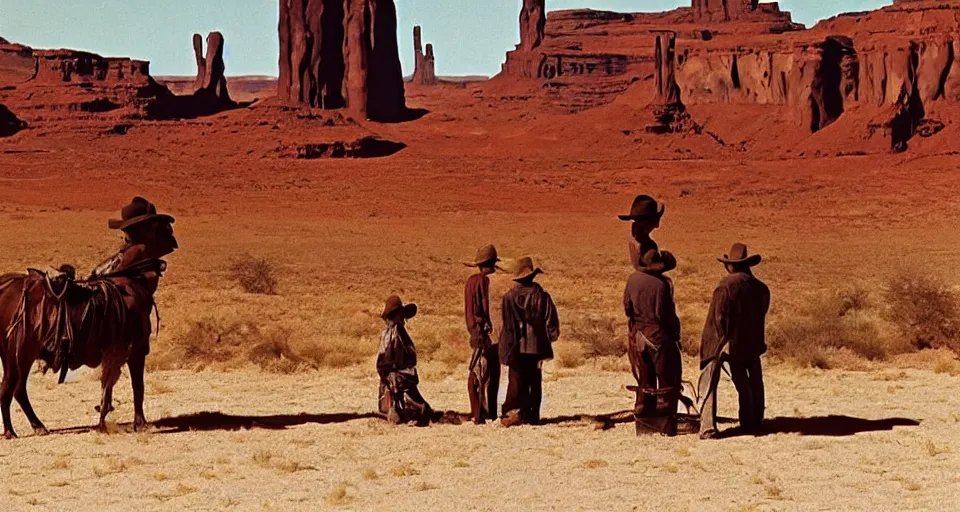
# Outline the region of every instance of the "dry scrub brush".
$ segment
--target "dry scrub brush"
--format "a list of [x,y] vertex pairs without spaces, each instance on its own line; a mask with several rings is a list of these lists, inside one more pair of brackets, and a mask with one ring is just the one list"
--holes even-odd
[[187,332],[174,339],[170,347],[151,362],[151,366],[157,368],[189,368],[199,371],[210,368],[225,370],[236,368],[245,364],[252,364],[266,371],[277,373],[291,373],[324,367],[344,367],[358,364],[370,358],[377,348],[373,345],[367,347],[352,340],[332,339],[306,342],[307,333],[297,332],[281,327],[263,327],[248,321],[208,318],[192,321]]
[[960,332],[960,302],[956,293],[939,278],[928,274],[901,272],[889,280],[884,296],[888,309],[885,316],[898,327],[899,332],[919,349],[946,347],[958,350],[960,346],[957,342],[957,337]]
[[277,277],[278,271],[276,266],[266,258],[255,257],[246,252],[234,260],[229,269],[231,278],[247,293],[273,295],[277,293],[278,282]]

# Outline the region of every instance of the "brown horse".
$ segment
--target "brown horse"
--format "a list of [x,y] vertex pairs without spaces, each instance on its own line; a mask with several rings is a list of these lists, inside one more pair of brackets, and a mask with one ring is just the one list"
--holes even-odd
[[99,429],[104,431],[106,415],[112,410],[112,393],[124,364],[128,365],[132,382],[135,410],[134,428],[138,431],[146,426],[143,408],[145,359],[149,351],[149,338],[151,333],[150,314],[154,307],[152,287],[141,276],[161,273],[164,265],[161,260],[149,260],[110,277],[98,277],[85,282],[76,282],[66,276],[51,278],[37,271],[0,277],[0,354],[4,372],[0,390],[0,401],[5,439],[16,437],[10,418],[10,406],[15,397],[37,435],[45,435],[47,430],[34,411],[28,397],[26,385],[31,368],[37,360],[42,360],[48,368],[60,373],[62,382],[68,369],[75,370],[82,366],[102,367],[101,380],[102,390]]

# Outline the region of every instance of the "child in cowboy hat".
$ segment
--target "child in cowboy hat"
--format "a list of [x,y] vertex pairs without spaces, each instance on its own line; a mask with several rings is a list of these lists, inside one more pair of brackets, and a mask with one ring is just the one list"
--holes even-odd
[[489,297],[490,276],[496,271],[496,265],[500,261],[496,248],[490,244],[479,249],[473,261],[465,262],[466,266],[479,269],[467,280],[465,288],[465,317],[473,353],[469,364],[468,391],[472,419],[477,424],[482,424],[487,419],[496,419],[500,374],[500,365],[497,345],[491,339],[493,328],[490,312]]
[[391,296],[387,300],[381,316],[385,324],[381,337],[377,360],[377,368],[380,378],[379,407],[390,423],[396,424],[415,420],[419,423],[428,422],[433,411],[418,390],[417,356],[415,346],[405,327],[405,322],[417,314],[417,304],[404,304],[399,296]]
[[[658,244],[650,237],[651,233],[660,227],[660,222],[665,210],[664,205],[648,195],[640,195],[635,198],[629,214],[617,216],[624,221],[632,221],[632,239],[629,245],[629,254],[631,263],[636,270],[644,272],[662,273],[665,267],[665,263],[660,256]],[[645,259],[650,263],[647,267],[643,263]]]

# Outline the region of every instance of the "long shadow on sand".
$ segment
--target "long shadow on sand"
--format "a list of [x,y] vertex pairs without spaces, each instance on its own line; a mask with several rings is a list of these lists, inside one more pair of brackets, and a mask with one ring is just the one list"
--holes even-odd
[[[381,417],[374,413],[348,413],[280,415],[253,416],[249,415],[232,415],[219,412],[201,412],[160,419],[150,424],[159,433],[178,433],[192,431],[214,431],[218,430],[229,431],[258,428],[274,430],[283,430],[289,427],[315,423],[320,425],[342,423],[371,418]],[[95,425],[51,430],[54,434],[76,434],[90,432],[96,430]],[[133,432],[133,423],[123,423],[115,425],[120,432]]]
[[595,415],[590,415],[584,414],[561,416],[550,418],[545,418],[541,420],[541,425],[551,425],[568,426],[587,424],[592,424],[599,430],[608,430],[614,428],[617,424],[632,423],[634,419],[632,410],[625,410],[607,414]]
[[273,415],[261,416],[231,415],[218,412],[202,412],[165,418],[154,422],[153,426],[161,433],[174,433],[190,431],[236,430],[257,428],[279,430],[283,430],[289,427],[311,424],[325,425],[379,417],[373,413],[343,413],[321,414]]
[[745,433],[738,428],[734,428],[722,433],[720,437],[727,438],[749,435],[756,436],[764,436],[778,434],[798,434],[802,436],[826,436],[839,437],[856,435],[860,433],[886,431],[890,431],[899,426],[908,427],[913,427],[921,425],[919,421],[907,418],[888,418],[872,420],[841,415],[832,415],[803,418],[785,417],[778,417],[770,419],[764,421],[763,431],[759,433]]
[[[579,425],[594,425],[597,430],[609,430],[620,424],[634,423],[633,410],[624,410],[608,414],[594,415],[583,414],[563,416],[542,419],[540,424],[545,425],[574,426]],[[680,415],[681,420],[692,425],[699,423],[699,417],[688,415]],[[717,422],[721,424],[732,423],[737,423],[735,419],[723,417],[718,417]]]

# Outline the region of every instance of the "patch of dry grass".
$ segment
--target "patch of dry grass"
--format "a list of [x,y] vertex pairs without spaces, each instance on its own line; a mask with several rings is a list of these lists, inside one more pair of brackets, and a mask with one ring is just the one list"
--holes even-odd
[[579,343],[583,350],[583,355],[588,358],[608,356],[620,357],[626,354],[626,322],[618,317],[593,315],[588,317],[574,318],[569,327],[569,334],[566,339]]
[[405,477],[416,476],[420,474],[420,471],[414,468],[413,468],[411,464],[405,464],[393,468],[390,472],[392,476],[397,477]]
[[344,483],[337,484],[327,495],[326,500],[327,504],[334,506],[342,506],[349,505],[355,498],[348,493],[348,484]]
[[908,337],[917,348],[934,348],[945,346],[956,350],[960,350],[957,338],[960,331],[960,297],[939,277],[914,271],[904,271],[895,275],[888,281],[884,296],[889,308],[887,315],[903,335]]
[[839,292],[831,294],[811,295],[799,309],[771,320],[768,330],[768,341],[771,351],[783,357],[794,360],[802,366],[826,369],[833,367],[833,362],[842,351],[848,351],[859,357],[871,360],[883,360],[892,355],[910,351],[911,347],[899,337],[887,335],[882,328],[882,320],[874,312],[858,309],[867,305],[864,298],[851,292]]
[[275,295],[277,291],[278,281],[277,276],[278,270],[275,264],[265,258],[256,257],[246,252],[234,260],[229,269],[230,276],[245,293]]
[[947,447],[943,447],[939,446],[932,440],[927,440],[925,444],[925,449],[927,454],[931,457],[936,457],[942,454],[949,453],[950,449]]
[[596,469],[608,467],[609,463],[605,460],[599,459],[590,459],[582,462],[579,466],[585,469]]
[[361,470],[361,477],[365,480],[371,481],[379,479],[379,476],[377,472],[374,468],[365,468]]

